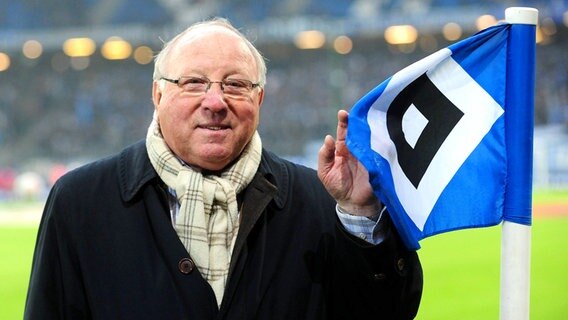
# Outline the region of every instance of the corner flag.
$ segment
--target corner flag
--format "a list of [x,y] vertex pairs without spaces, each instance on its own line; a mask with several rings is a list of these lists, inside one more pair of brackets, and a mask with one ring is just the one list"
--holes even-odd
[[[498,225],[503,219],[526,225],[531,225],[532,141],[534,90],[534,25],[504,23],[489,28],[437,52],[403,69],[376,87],[355,104],[350,112],[347,145],[352,153],[367,169],[375,194],[386,205],[394,224],[408,248],[419,249],[419,240],[432,235],[458,229]],[[526,65],[511,65],[511,55],[531,42],[533,58],[526,61]],[[530,88],[513,88],[512,67],[517,77],[527,77]],[[528,194],[515,193],[521,183],[520,190],[529,190]],[[514,136],[522,132],[528,140]],[[523,110],[528,104],[531,108]]]

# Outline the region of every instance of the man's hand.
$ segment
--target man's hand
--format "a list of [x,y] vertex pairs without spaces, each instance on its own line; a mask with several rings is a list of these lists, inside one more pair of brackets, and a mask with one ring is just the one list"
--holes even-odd
[[340,207],[345,211],[350,214],[370,217],[377,214],[381,208],[380,203],[374,195],[369,180],[368,172],[364,167],[350,152],[345,143],[345,139],[347,134],[348,118],[348,112],[344,110],[338,111],[338,121],[336,142],[331,135],[326,135],[323,146],[320,149],[318,156],[318,176],[331,196],[335,199]]

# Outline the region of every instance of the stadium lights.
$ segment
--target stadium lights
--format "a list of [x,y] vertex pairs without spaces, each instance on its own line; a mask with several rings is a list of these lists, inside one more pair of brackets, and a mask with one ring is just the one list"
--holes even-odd
[[487,28],[496,24],[497,23],[497,19],[492,15],[483,15],[479,17],[476,20],[475,24],[478,31],[483,30]]
[[325,35],[321,31],[315,30],[304,31],[300,32],[296,35],[294,43],[300,49],[318,49],[322,47],[325,43]]
[[0,52],[0,72],[6,71],[10,66],[10,58],[6,53]]
[[63,45],[63,50],[66,55],[70,57],[87,57],[93,54],[96,48],[96,45],[93,39],[87,38],[70,38],[65,41]]
[[450,22],[443,26],[442,33],[446,40],[451,41],[455,41],[459,39],[462,35],[462,29],[460,25],[456,23]]
[[546,34],[543,32],[542,28],[538,27],[536,29],[536,43],[541,45],[545,45],[549,43],[550,41],[550,37]]
[[397,25],[395,26],[391,26],[386,29],[384,33],[385,40],[392,45],[398,45],[411,44],[416,42],[418,35],[418,33],[415,27],[410,25]]
[[132,52],[132,48],[130,43],[117,36],[114,36],[107,39],[103,45],[101,51],[103,57],[109,60],[121,60],[126,59],[130,56]]
[[557,33],[557,29],[556,24],[552,18],[548,17],[543,19],[541,23],[537,25],[536,32],[536,43],[540,45],[546,45],[551,42],[551,38]]
[[544,18],[540,24],[540,28],[543,33],[548,36],[552,36],[557,33],[557,29],[556,24],[552,18],[548,17],[546,18]]
[[344,55],[350,53],[353,47],[353,45],[352,41],[349,37],[345,36],[338,36],[334,41],[333,45],[336,52]]
[[147,46],[140,46],[135,49],[134,54],[134,58],[136,62],[142,65],[148,64],[152,62],[153,60],[153,52],[151,48]]
[[28,40],[23,44],[22,48],[22,52],[25,57],[29,59],[36,59],[38,58],[42,55],[43,51],[43,47],[42,45],[39,41],[35,40]]

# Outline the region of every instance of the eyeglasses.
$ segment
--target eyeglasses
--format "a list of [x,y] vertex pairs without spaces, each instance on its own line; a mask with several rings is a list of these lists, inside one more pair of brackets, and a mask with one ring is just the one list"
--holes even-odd
[[229,78],[218,81],[212,81],[205,77],[183,76],[176,80],[163,77],[159,78],[161,79],[175,84],[185,92],[197,96],[206,93],[211,87],[212,83],[218,83],[220,86],[224,94],[230,97],[241,98],[249,94],[252,90],[260,85],[259,83],[254,83],[248,80],[242,79],[233,79]]

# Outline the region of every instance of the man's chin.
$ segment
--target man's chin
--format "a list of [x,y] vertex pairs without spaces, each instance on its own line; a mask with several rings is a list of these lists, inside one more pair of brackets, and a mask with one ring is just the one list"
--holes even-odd
[[219,171],[223,169],[230,164],[233,160],[230,153],[228,149],[221,146],[215,145],[217,146],[208,146],[201,154],[196,160],[197,166],[204,170],[211,171]]

